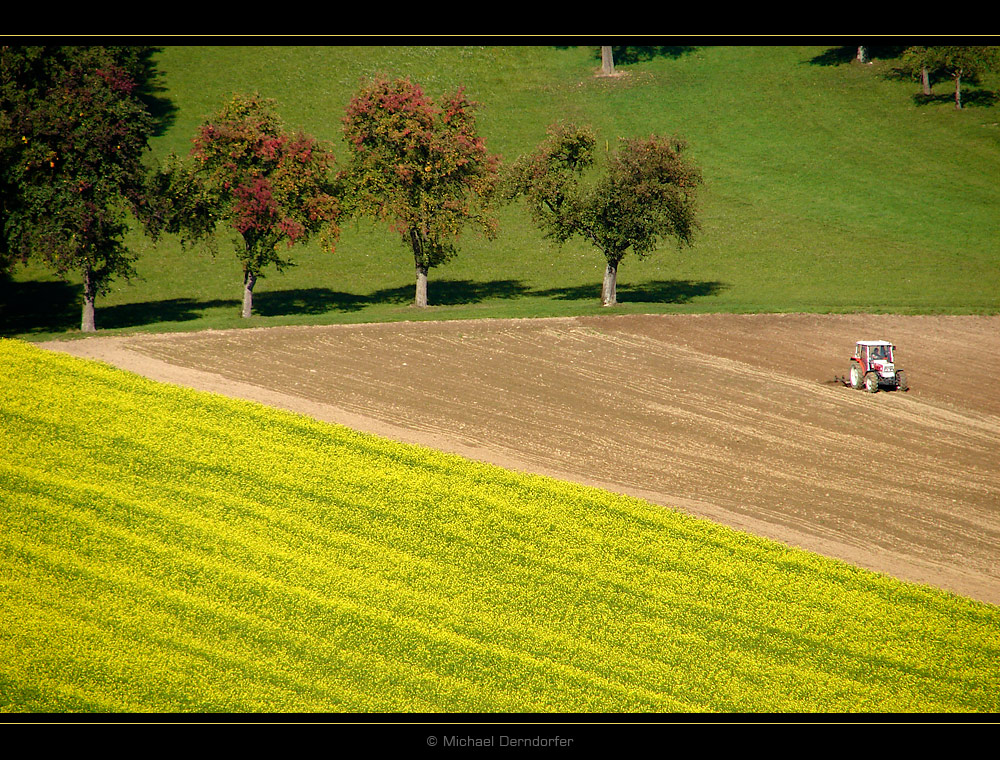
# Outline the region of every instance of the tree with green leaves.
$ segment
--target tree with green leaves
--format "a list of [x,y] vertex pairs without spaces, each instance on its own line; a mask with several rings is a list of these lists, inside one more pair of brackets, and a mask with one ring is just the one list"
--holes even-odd
[[919,78],[923,97],[932,95],[931,82],[931,56],[926,47],[918,46],[911,46],[902,51],[899,57],[899,71],[914,78]]
[[[239,236],[235,249],[243,271],[242,317],[251,317],[254,286],[272,264],[279,271],[294,263],[284,251],[317,235],[322,246],[332,251],[340,233],[338,224],[341,214],[340,192],[333,171],[333,152],[306,133],[287,131],[276,112],[273,102],[256,95],[237,95],[199,128],[192,152],[193,169],[186,171],[178,165],[159,174],[159,181],[172,188],[171,196],[181,199],[181,204],[164,213],[163,222],[173,231],[184,225],[197,237],[202,237],[218,223],[226,225]],[[204,222],[193,228],[189,221],[195,216]]]
[[578,235],[600,250],[606,262],[601,295],[602,306],[614,306],[617,302],[617,276],[621,261],[630,249],[640,259],[658,250],[664,239],[673,238],[681,245],[690,245],[697,227],[696,191],[703,181],[700,171],[683,155],[686,145],[680,139],[655,136],[639,139],[622,139],[616,152],[609,156],[606,166],[593,178],[595,135],[589,128],[563,124],[550,126],[547,139],[531,154],[518,160],[508,173],[505,194],[508,200],[523,196],[536,224],[543,233],[560,244]]
[[943,74],[954,81],[954,100],[956,109],[962,109],[961,87],[963,79],[970,81],[975,81],[984,74],[1000,69],[1000,46],[916,46],[905,49],[901,57],[902,67],[915,75],[919,72],[923,85],[924,95],[930,95],[930,73],[937,72]]
[[344,134],[353,156],[349,173],[353,212],[388,223],[413,255],[416,277],[414,306],[427,307],[427,272],[456,256],[459,235],[468,224],[477,225],[489,239],[495,236],[497,227],[490,208],[498,174],[499,158],[488,154],[484,140],[476,133],[475,104],[466,98],[463,89],[435,100],[425,95],[422,89],[408,79],[379,77],[364,84],[350,102],[343,120]]
[[124,243],[125,236],[146,200],[147,170],[142,160],[155,124],[136,91],[148,72],[144,63],[146,48],[86,46],[4,46],[0,52],[0,196],[3,214],[0,260],[8,263],[36,259],[50,266],[61,278],[77,272],[83,281],[82,331],[95,331],[95,300],[108,291],[114,278],[133,276],[136,256]]

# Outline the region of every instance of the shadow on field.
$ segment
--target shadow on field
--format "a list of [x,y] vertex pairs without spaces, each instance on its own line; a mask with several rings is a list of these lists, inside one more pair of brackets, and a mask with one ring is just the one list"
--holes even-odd
[[183,322],[198,319],[203,311],[214,308],[230,308],[235,311],[240,308],[240,301],[232,299],[197,300],[189,298],[174,298],[161,300],[106,306],[102,307],[99,299],[96,306],[96,320],[98,328],[125,328],[165,322]]
[[38,281],[16,282],[0,276],[0,336],[6,337],[37,332],[55,332],[80,327],[82,303],[82,286],[60,281]]
[[[81,285],[52,281],[11,282],[0,279],[0,337],[79,329],[82,300]],[[367,295],[353,294],[322,287],[279,290],[260,290],[254,293],[254,314],[263,317],[302,315],[321,315],[333,312],[355,312],[374,305],[408,305],[414,301],[414,285],[375,290]],[[506,279],[479,282],[466,279],[434,279],[433,273],[428,281],[428,299],[432,306],[453,306],[530,297],[549,298],[564,301],[598,302],[600,296],[600,281],[575,286],[534,290],[520,280]],[[236,315],[240,307],[239,299],[213,299],[174,298],[104,306],[98,298],[96,315],[97,329],[113,329],[196,320],[208,309],[229,309]],[[618,297],[621,302],[684,304],[696,298],[714,295],[725,289],[725,284],[717,281],[656,280],[643,283],[618,285]]]
[[[428,300],[433,305],[447,306],[480,303],[487,300],[512,299],[523,297],[542,297],[568,301],[590,301],[600,299],[601,285],[599,281],[592,284],[535,290],[518,280],[496,280],[484,282],[446,279],[434,280],[432,276],[428,281]],[[643,283],[618,285],[619,300],[649,303],[688,303],[694,298],[714,295],[725,289],[726,284],[716,281],[668,280],[656,280]],[[412,302],[414,295],[414,286],[407,286],[374,291],[367,300],[368,304],[385,303],[405,304]]]
[[156,47],[141,49],[140,56],[141,72],[139,76],[137,96],[146,106],[153,119],[154,128],[153,135],[160,136],[166,133],[175,122],[178,108],[169,97],[163,94],[169,91],[162,82],[162,73],[158,68],[154,58],[162,52],[162,48]]
[[[445,305],[449,306],[480,303],[486,300],[501,299],[509,299],[532,295],[532,291],[519,280],[496,280],[481,282],[464,279],[435,279],[432,274],[427,278],[428,301],[433,305]],[[396,303],[403,304],[413,302],[415,293],[415,284],[401,287],[381,290],[373,292],[370,297],[372,303]]]
[[[37,281],[13,282],[0,278],[0,337],[49,332],[59,332],[79,329],[82,316],[82,285],[59,281]],[[161,323],[197,320],[204,310],[223,307],[238,310],[240,301],[227,299],[205,300],[180,298],[102,306],[102,298],[97,298],[95,318],[98,329],[114,329]]]
[[[617,295],[619,301],[646,303],[668,303],[679,304],[688,303],[695,298],[713,295],[723,291],[726,287],[725,283],[716,281],[668,280],[656,280],[635,284],[618,284]],[[599,300],[601,293],[601,282],[564,288],[557,288],[533,292],[532,295],[554,298],[558,300]]]
[[[832,47],[808,60],[808,63],[815,65],[834,66],[848,64],[855,60],[858,54],[858,45],[852,46],[842,46]],[[887,45],[866,46],[868,54],[870,60],[891,60],[899,57],[907,46],[903,45],[897,45],[891,46]]]
[[[678,58],[698,49],[694,46],[641,46],[612,46],[612,54],[616,66],[633,64],[652,60],[656,58]],[[595,47],[594,58],[601,61],[601,54],[600,47]]]
[[318,315],[333,311],[356,311],[368,305],[369,301],[366,297],[322,287],[270,291],[262,290],[254,292],[253,307],[254,313],[267,317],[299,314],[306,315]]
[[[983,89],[962,91],[961,96],[962,107],[989,107],[995,105],[1000,99],[997,93]],[[950,92],[926,95],[922,93],[913,94],[914,105],[923,106],[938,104],[954,105],[955,100],[954,85]]]
[[[326,288],[295,289],[280,291],[261,291],[254,296],[254,311],[261,316],[284,316],[296,314],[321,314],[333,311],[352,312],[374,305],[396,304],[403,305],[413,302],[415,293],[415,285],[408,285],[377,290],[366,296],[336,291]],[[428,279],[428,299],[432,305],[455,305],[479,303],[486,300],[514,298],[530,294],[530,290],[518,280],[499,280],[480,282],[464,279],[435,279],[432,273]]]

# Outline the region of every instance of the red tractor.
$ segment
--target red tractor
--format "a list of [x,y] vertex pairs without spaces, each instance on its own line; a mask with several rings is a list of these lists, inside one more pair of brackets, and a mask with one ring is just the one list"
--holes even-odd
[[905,391],[909,390],[905,372],[894,365],[894,354],[895,346],[886,341],[876,340],[874,341],[860,341],[856,343],[855,354],[851,358],[849,381],[852,388],[859,389],[863,388],[870,393],[878,392],[880,386]]

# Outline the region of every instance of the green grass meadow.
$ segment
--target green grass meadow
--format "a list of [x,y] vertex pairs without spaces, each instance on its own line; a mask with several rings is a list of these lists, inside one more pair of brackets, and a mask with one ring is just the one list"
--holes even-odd
[[425,449],[394,443],[263,406],[153,382],[102,364],[44,351],[24,341],[0,340],[0,363],[11,371],[0,388],[0,424],[6,447],[0,473],[0,711],[63,713],[716,713],[995,713],[1000,707],[1000,609],[876,574],[633,499],[541,477],[518,474]]
[[[851,48],[720,46],[633,48],[614,78],[600,77],[596,46],[168,46],[154,56],[158,72],[155,109],[165,126],[152,142],[151,159],[188,151],[197,126],[235,92],[257,91],[274,99],[285,122],[331,142],[341,163],[346,160],[340,124],[346,105],[364,77],[380,73],[409,76],[435,96],[462,86],[480,104],[479,123],[490,150],[509,161],[531,150],[544,136],[547,125],[562,118],[592,124],[607,149],[621,136],[681,134],[705,176],[700,233],[692,247],[679,250],[670,242],[645,261],[627,257],[620,270],[620,313],[642,311],[996,313],[1000,307],[1000,107],[994,104],[995,80],[967,85],[965,109],[951,107],[949,82],[936,83],[932,99],[918,99],[919,85],[895,76],[891,59],[864,66],[850,61]],[[98,329],[159,331],[301,323],[451,318],[552,316],[596,313],[603,263],[599,253],[578,239],[558,248],[533,229],[521,205],[500,208],[501,237],[489,242],[471,231],[462,238],[460,257],[430,272],[430,310],[412,309],[413,260],[396,236],[368,221],[349,221],[334,255],[308,245],[295,251],[296,268],[270,273],[257,286],[253,319],[238,317],[242,273],[223,241],[218,257],[181,249],[173,239],[155,245],[136,232],[129,242],[140,253],[139,276],[98,301]],[[78,330],[81,287],[75,279],[63,283],[36,266],[0,285],[0,334],[37,340]]]

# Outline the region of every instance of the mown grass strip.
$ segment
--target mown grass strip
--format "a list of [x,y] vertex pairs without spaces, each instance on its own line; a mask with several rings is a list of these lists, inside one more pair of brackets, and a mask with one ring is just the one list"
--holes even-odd
[[622,496],[539,477],[523,475],[358,433],[262,406],[151,382],[117,369],[0,340],[0,436],[0,711],[596,712],[761,711],[996,712],[1000,707],[1000,609],[935,590],[904,583]]

